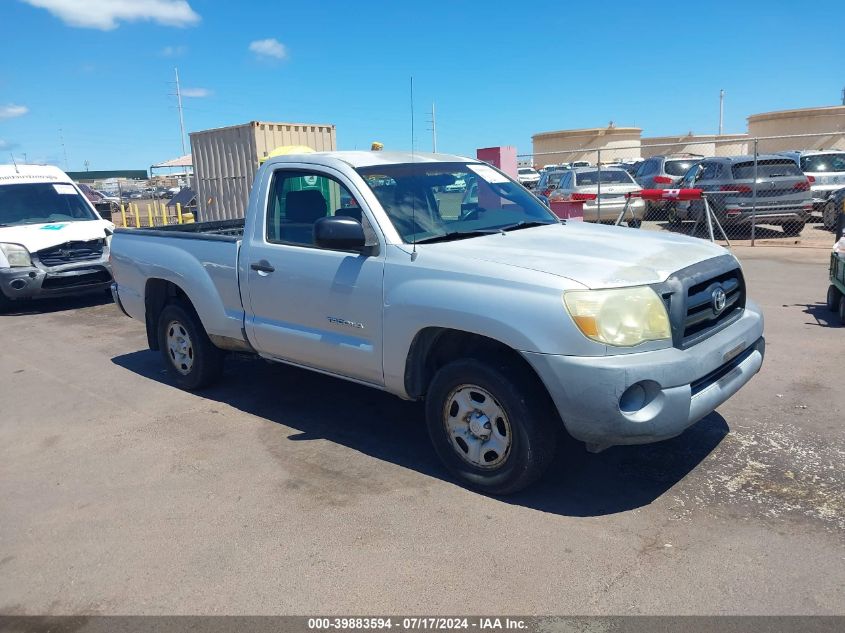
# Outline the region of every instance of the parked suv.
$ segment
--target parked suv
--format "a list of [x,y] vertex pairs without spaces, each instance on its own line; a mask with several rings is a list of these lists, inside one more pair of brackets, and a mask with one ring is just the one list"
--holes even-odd
[[[704,157],[700,155],[683,153],[653,156],[642,161],[634,175],[636,182],[644,189],[664,189],[675,188],[686,173]],[[653,211],[665,209],[667,202],[646,202],[646,216],[648,217]]]
[[[754,156],[745,155],[729,157],[713,157],[704,159],[689,169],[679,184],[679,188],[695,188],[704,190],[707,194],[711,209],[723,225],[750,225],[754,211]],[[803,229],[812,209],[809,181],[791,158],[774,155],[758,155],[757,162],[756,206],[756,223],[781,225],[786,235],[798,235]],[[672,207],[670,221],[695,220],[702,217],[704,210],[703,200],[677,201]]]
[[813,211],[821,214],[824,225],[828,230],[833,230],[836,220],[836,213],[832,196],[834,192],[845,187],[845,151],[827,150],[782,152],[779,154],[793,159],[810,181],[813,207]]

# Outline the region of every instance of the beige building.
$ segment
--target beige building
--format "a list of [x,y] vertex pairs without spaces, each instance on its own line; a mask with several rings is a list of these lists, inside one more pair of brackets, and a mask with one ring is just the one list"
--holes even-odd
[[[641,138],[641,128],[629,127],[616,127],[612,124],[606,128],[580,129],[538,133],[532,137],[535,166],[541,166],[579,160],[598,161],[598,150],[601,149],[601,162],[605,163],[623,159],[647,158],[655,155],[671,153],[691,153],[706,156],[723,156],[747,154],[754,151],[753,138],[758,137],[758,152],[773,152],[794,149],[845,149],[845,105],[768,112],[749,116],[747,134],[705,135],[692,134]],[[780,136],[797,136],[793,138],[764,138]]]
[[539,133],[532,136],[535,166],[542,167],[546,165],[577,161],[588,161],[594,165],[599,159],[598,150],[601,150],[601,162],[605,163],[623,159],[635,159],[640,157],[640,140],[642,129],[635,127],[617,127],[612,124],[607,127],[556,131]]
[[763,137],[810,134],[824,134],[813,138],[805,138],[763,139],[758,142],[758,152],[770,152],[794,149],[838,149],[845,150],[845,105],[779,111],[757,114],[748,117],[748,133],[750,137]]
[[672,153],[687,153],[705,156],[726,156],[746,154],[748,150],[748,135],[744,134],[710,135],[697,135],[690,133],[686,135],[641,138],[641,154],[643,158]]

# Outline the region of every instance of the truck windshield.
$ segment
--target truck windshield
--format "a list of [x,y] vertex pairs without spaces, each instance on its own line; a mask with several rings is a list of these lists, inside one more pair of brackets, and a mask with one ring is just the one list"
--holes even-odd
[[436,163],[392,164],[361,168],[357,170],[369,185],[403,240],[407,242],[417,242],[441,239],[445,236],[470,237],[492,232],[545,224],[555,224],[560,221],[521,185],[484,163]]
[[70,221],[81,221],[98,219],[88,204],[73,185],[66,183],[21,183],[0,185],[0,224],[5,226]]

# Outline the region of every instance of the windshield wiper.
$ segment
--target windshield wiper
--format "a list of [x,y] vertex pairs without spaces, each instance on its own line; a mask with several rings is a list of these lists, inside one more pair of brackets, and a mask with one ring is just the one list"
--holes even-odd
[[555,224],[556,223],[537,221],[520,221],[512,224],[499,227],[499,230],[504,231],[516,230],[526,228],[530,228],[539,226],[543,226]]
[[502,233],[502,231],[498,229],[482,229],[484,230],[461,231],[455,231],[416,240],[415,243],[428,243],[452,241],[462,239],[487,235]]

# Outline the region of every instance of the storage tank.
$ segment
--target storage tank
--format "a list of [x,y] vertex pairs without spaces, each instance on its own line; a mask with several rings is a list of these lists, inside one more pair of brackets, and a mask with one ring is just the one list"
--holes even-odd
[[206,221],[243,218],[252,184],[261,160],[276,148],[285,145],[302,145],[310,147],[316,151],[332,151],[336,149],[336,126],[329,124],[297,123],[278,123],[253,121],[245,124],[190,133],[194,174],[193,179],[199,207],[199,221]]

